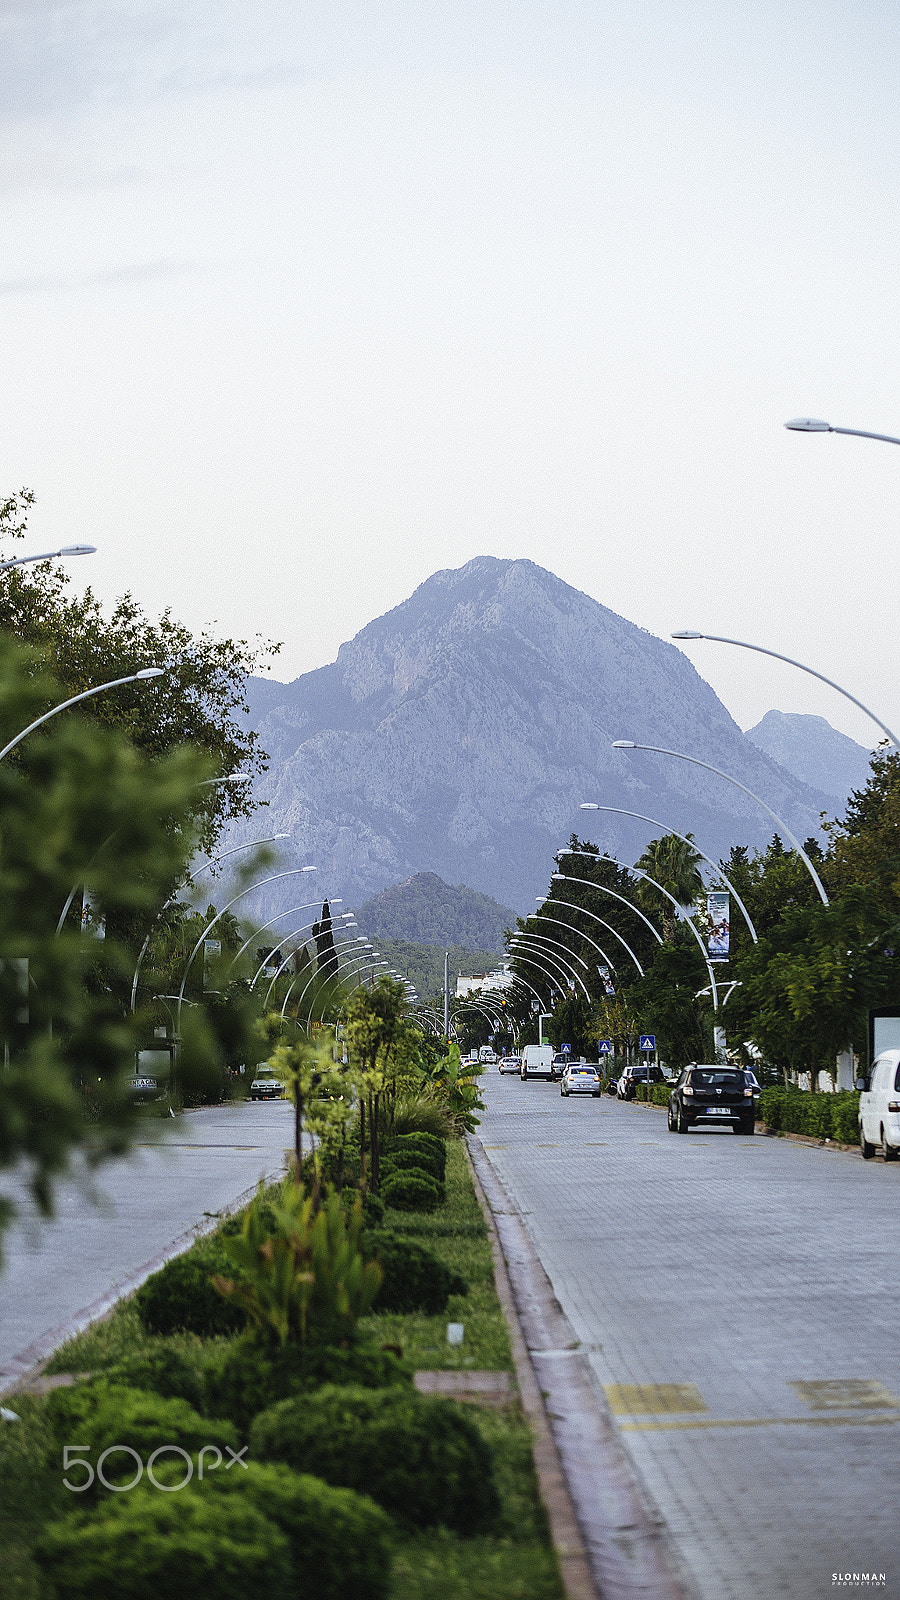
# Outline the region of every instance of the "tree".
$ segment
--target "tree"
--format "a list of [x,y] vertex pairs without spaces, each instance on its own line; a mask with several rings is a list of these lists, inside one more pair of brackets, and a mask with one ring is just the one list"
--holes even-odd
[[[636,863],[636,867],[642,870],[683,908],[690,908],[705,888],[698,867],[702,857],[692,846],[690,833],[683,840],[673,833],[650,842]],[[670,901],[665,899],[662,909],[663,938],[669,944],[673,939],[677,920]],[[637,894],[643,906],[659,907],[659,897],[645,880],[640,880],[637,887]]]
[[372,990],[360,986],[353,990],[345,1009],[345,1034],[351,1063],[360,1074],[360,1120],[361,1188],[366,1188],[366,1130],[368,1121],[369,1152],[371,1157],[370,1178],[372,1191],[378,1194],[380,1141],[379,1132],[379,1100],[388,1075],[391,1054],[403,1030],[405,1006],[405,992],[402,984],[383,976]]
[[[168,611],[154,624],[129,594],[123,595],[107,618],[89,587],[81,597],[71,595],[69,576],[61,566],[43,562],[34,567],[15,568],[0,574],[0,630],[31,647],[55,681],[34,715],[92,685],[128,675],[145,666],[163,666],[166,675],[150,685],[130,685],[87,700],[77,714],[123,732],[147,756],[154,759],[186,744],[207,755],[209,774],[219,776],[265,771],[266,761],[255,733],[247,725],[245,687],[248,675],[279,648],[259,640],[218,639],[206,631],[196,637]],[[200,845],[208,851],[229,816],[248,815],[253,807],[249,784],[199,787],[190,801]],[[23,538],[33,495],[25,489],[0,504],[0,543]]]
[[[134,951],[122,934],[137,920],[145,926],[185,867],[196,843],[190,825],[197,785],[209,776],[209,764],[200,753],[184,748],[149,758],[118,730],[76,716],[54,719],[22,743],[19,762],[0,761],[0,1021],[8,1066],[0,1075],[0,1168],[27,1164],[33,1196],[45,1215],[51,1211],[54,1184],[80,1148],[90,1164],[129,1147],[136,1114],[127,1088],[140,1032],[123,1000],[134,967]],[[35,656],[0,636],[0,737],[4,742],[60,697],[60,687]],[[76,884],[83,883],[98,916],[105,918],[105,938],[99,939],[59,920]],[[13,1214],[10,1200],[0,1198],[0,1227]]]

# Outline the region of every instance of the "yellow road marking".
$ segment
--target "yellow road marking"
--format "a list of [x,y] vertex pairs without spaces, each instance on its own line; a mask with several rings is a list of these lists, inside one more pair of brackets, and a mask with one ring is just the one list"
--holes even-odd
[[881,1411],[863,1414],[793,1417],[773,1417],[724,1419],[706,1418],[625,1422],[619,1424],[621,1431],[668,1431],[672,1430],[780,1426],[866,1426],[900,1422],[900,1410],[892,1412]]
[[664,1414],[705,1411],[709,1410],[696,1384],[606,1384],[604,1390],[613,1415]]
[[870,1409],[877,1407],[900,1408],[900,1400],[879,1381],[870,1379],[848,1379],[844,1380],[790,1381],[790,1387],[814,1410]]

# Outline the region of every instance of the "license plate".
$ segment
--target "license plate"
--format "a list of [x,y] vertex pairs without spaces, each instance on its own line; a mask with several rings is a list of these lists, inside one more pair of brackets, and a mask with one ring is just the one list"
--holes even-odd
[[711,1107],[706,1109],[705,1115],[711,1115],[730,1116],[733,1114],[731,1108],[725,1107]]

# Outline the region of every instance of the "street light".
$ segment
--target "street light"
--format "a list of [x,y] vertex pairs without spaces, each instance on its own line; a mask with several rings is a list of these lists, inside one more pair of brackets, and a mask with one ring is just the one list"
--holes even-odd
[[697,758],[683,753],[641,744],[626,740],[613,741],[613,748],[644,751],[674,757],[699,766],[731,783],[761,806],[772,818],[790,842],[805,864],[812,878],[823,904],[828,906],[829,902],[827,894],[815,869],[803,847],[781,818],[773,811],[771,807],[750,789],[728,774]]
[[810,418],[797,418],[783,424],[788,430],[810,433],[833,433],[851,435],[900,445],[900,438],[867,431],[834,426],[820,419]]
[[743,915],[753,942],[758,942],[755,928],[745,905],[734,885],[722,870],[720,865],[716,863],[697,846],[696,842],[663,823],[624,808],[600,805],[592,802],[582,802],[579,808],[588,811],[601,811],[625,815],[647,822],[687,844],[702,858],[727,885]]
[[228,902],[205,927],[187,960],[182,978],[178,996],[178,1009],[176,1023],[176,1032],[180,1035],[180,1020],[185,988],[190,967],[205,939],[215,925],[236,902],[245,895],[270,883],[291,876],[316,871],[314,866],[310,865],[302,868],[283,871],[255,881],[243,889]]
[[[597,914],[571,902],[566,902],[552,895],[548,896],[536,896],[536,904],[549,904],[555,907],[562,907],[576,911],[599,923],[615,936],[623,946],[636,965],[640,976],[645,976],[644,970],[639,960],[629,944],[616,929]],[[582,880],[570,880],[582,882]]]
[[32,722],[3,747],[0,753],[0,761],[31,732],[56,715],[81,701],[116,687],[135,682],[155,679],[164,675],[165,668],[149,667],[132,674],[95,686],[65,700]]
[[574,933],[577,937],[590,945],[593,949],[597,951],[610,968],[615,971],[615,964],[602,948],[586,934],[562,919],[547,916],[541,913],[532,913],[525,921],[530,922],[535,920],[548,923]]
[[530,952],[537,951],[561,975],[567,987],[574,988],[576,983],[580,984],[586,1000],[590,1001],[590,995],[584,982],[573,966],[562,958],[545,947],[555,945],[560,949],[567,948],[558,942],[545,939],[541,936],[535,935],[526,936],[519,933],[510,941],[509,948],[515,957],[520,954],[520,947]]
[[86,545],[70,545],[48,553],[22,556],[0,562],[0,571],[6,570],[15,566],[28,563],[55,559],[60,557],[67,558],[81,556],[96,553],[97,547]]
[[874,712],[848,691],[822,673],[794,659],[768,648],[750,642],[712,635],[691,630],[680,630],[671,634],[671,638],[687,641],[706,640],[712,642],[718,642],[752,650],[769,656],[799,669],[818,679],[845,697],[872,720],[882,731],[895,747],[900,748],[900,741],[892,731]]

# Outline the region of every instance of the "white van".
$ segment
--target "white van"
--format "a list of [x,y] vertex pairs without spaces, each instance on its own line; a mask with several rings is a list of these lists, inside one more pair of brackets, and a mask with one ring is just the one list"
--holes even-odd
[[861,1089],[859,1107],[859,1132],[861,1153],[865,1159],[871,1159],[879,1143],[883,1148],[885,1161],[900,1159],[900,1048],[883,1051],[873,1063],[867,1080],[858,1078],[857,1083]]
[[529,1044],[524,1047],[522,1055],[520,1070],[520,1075],[522,1082],[529,1078],[539,1078],[552,1079],[554,1074],[553,1063],[554,1051],[552,1045],[540,1044]]

